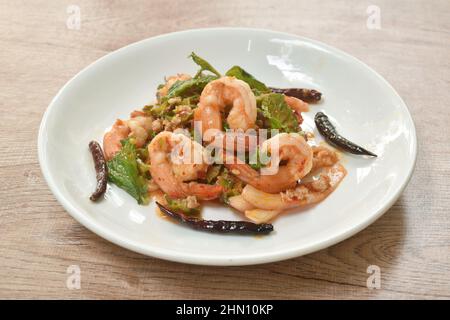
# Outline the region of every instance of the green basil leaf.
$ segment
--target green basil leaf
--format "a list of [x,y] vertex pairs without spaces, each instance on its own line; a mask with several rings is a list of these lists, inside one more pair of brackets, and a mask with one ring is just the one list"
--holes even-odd
[[167,95],[163,99],[167,100],[174,97],[179,97],[184,98],[197,95],[200,95],[204,87],[210,82],[218,78],[211,75],[206,76],[202,76],[197,78],[193,78],[186,80],[179,80],[174,83],[170,88]]
[[226,72],[226,75],[235,77],[247,83],[254,92],[257,96],[258,95],[271,92],[269,88],[266,85],[255,78],[250,74],[240,67],[238,66],[233,66],[231,69]]
[[195,63],[201,68],[197,73],[194,78],[196,78],[200,76],[203,71],[208,71],[214,74],[218,77],[222,76],[221,75],[211,64],[204,59],[200,57],[193,52],[192,52],[190,56],[188,57],[192,58]]
[[141,175],[137,159],[138,159],[137,151],[135,145],[127,139],[122,142],[123,147],[120,152],[115,155],[114,158],[107,162],[108,172],[108,180],[124,190],[137,200],[138,204],[147,204],[149,201],[146,179]]
[[271,94],[263,95],[257,100],[259,105],[260,110],[262,114],[266,121],[265,122],[269,129],[277,129],[281,132],[297,132],[301,131],[298,121],[293,111],[286,103],[282,94],[273,93]]

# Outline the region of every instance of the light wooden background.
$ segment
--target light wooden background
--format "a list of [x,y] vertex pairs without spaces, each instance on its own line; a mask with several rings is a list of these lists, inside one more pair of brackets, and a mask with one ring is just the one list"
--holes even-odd
[[[450,107],[450,6],[449,0],[435,1],[334,0],[326,1],[242,1],[238,0],[212,1],[199,0],[143,1],[18,1],[0,0],[0,101],[2,121],[0,139],[0,298],[181,298],[196,299],[219,298],[345,298],[450,298],[450,145],[449,141]],[[268,28],[303,35],[335,46],[361,59],[383,75],[398,91],[410,108],[417,127],[419,154],[415,173],[403,196],[384,216],[361,233],[335,246],[307,256],[272,264],[231,268],[193,266],[163,261],[136,254],[109,243],[84,228],[69,216],[51,194],[41,174],[37,158],[37,134],[42,115],[52,98],[66,81],[87,65],[107,53],[133,42],[159,34],[185,29],[212,26],[244,26]],[[382,279],[380,291],[366,288],[366,268],[371,264],[381,267]],[[66,26],[66,9],[72,3],[81,8],[81,30],[69,30]],[[72,263],[81,267],[81,290],[66,289],[67,269]],[[366,26],[368,5],[377,4],[381,10],[381,30],[369,30]]]

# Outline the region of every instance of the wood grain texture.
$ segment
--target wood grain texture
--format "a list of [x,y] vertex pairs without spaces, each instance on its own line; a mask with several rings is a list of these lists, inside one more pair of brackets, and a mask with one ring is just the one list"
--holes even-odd
[[[375,1],[381,10],[381,30],[368,30],[366,9],[373,1],[330,0],[326,1],[241,1],[235,0],[213,1],[106,1],[14,1],[0,0],[0,104],[2,113],[0,175],[0,298],[128,298],[145,299],[272,298],[278,299],[357,298],[450,298],[450,146],[449,142],[450,60],[450,4],[447,0],[437,1]],[[69,216],[51,194],[41,174],[37,158],[37,132],[42,115],[52,98],[67,80],[87,65],[107,53],[135,41],[163,33],[186,29],[213,26],[239,26],[258,27],[290,32],[322,41],[339,48],[361,59],[383,75],[397,90],[409,106],[417,127],[419,151],[415,174],[401,198],[385,215],[368,228],[348,240],[322,251],[292,260],[256,266],[223,268],[185,265],[146,257],[115,246],[87,230]],[[373,264],[381,267],[382,279],[380,291],[366,288],[366,268]],[[66,29],[67,8],[71,3],[81,7],[81,30]],[[81,266],[81,290],[66,289],[67,267],[73,264]]]

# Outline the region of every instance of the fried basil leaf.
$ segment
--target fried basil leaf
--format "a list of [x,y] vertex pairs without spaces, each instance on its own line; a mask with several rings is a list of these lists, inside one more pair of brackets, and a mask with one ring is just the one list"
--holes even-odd
[[194,77],[195,78],[199,77],[203,71],[208,71],[214,74],[218,77],[222,76],[221,75],[211,64],[202,58],[197,55],[193,52],[189,55],[190,59],[191,57],[195,63],[199,66],[200,66],[200,69]]
[[265,125],[270,129],[277,129],[281,132],[297,132],[301,131],[298,121],[293,111],[286,103],[282,94],[273,93],[271,94],[267,94],[262,96],[257,99],[258,107],[262,115],[265,119]]
[[269,88],[266,85],[255,78],[250,74],[240,67],[238,66],[233,66],[231,69],[226,72],[227,77],[228,76],[233,76],[247,83],[253,91],[254,91],[255,95],[259,95],[263,93],[267,93],[271,92]]
[[146,204],[149,202],[146,179],[142,175],[139,170],[137,150],[134,144],[128,139],[122,141],[122,150],[114,156],[115,157],[107,162],[108,172],[108,180],[124,190],[137,200],[138,204]]
[[185,98],[200,95],[204,87],[210,82],[218,78],[211,75],[206,75],[208,76],[203,76],[186,80],[178,80],[169,88],[167,96],[164,97],[164,101],[172,98],[177,97]]

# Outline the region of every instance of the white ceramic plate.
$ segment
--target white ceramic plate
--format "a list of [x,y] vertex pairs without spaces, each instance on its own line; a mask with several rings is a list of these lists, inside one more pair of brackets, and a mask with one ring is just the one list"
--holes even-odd
[[[68,212],[83,225],[99,235],[121,246],[140,253],[168,260],[197,264],[216,265],[241,265],[271,262],[303,255],[329,246],[349,237],[375,221],[397,200],[412,174],[416,156],[416,136],[413,122],[405,104],[396,92],[380,75],[358,60],[330,46],[293,35],[263,30],[222,28],[193,30],[159,36],[133,44],[107,55],[84,69],[65,85],[52,101],[43,118],[38,139],[39,159],[44,176],[55,196]],[[342,134],[379,155],[375,160],[345,154],[342,161],[349,173],[334,193],[320,204],[306,210],[283,215],[274,222],[275,231],[268,236],[261,237],[211,234],[192,230],[182,225],[172,223],[156,214],[154,203],[140,207],[131,196],[115,186],[109,186],[104,200],[94,204],[88,199],[95,186],[95,174],[87,143],[93,139],[101,141],[103,134],[116,118],[127,118],[130,112],[154,100],[157,85],[162,82],[164,76],[184,72],[193,74],[198,69],[187,56],[193,51],[205,58],[221,72],[236,64],[242,66],[260,80],[271,86],[316,88],[324,93],[324,100],[305,115],[305,129],[313,128],[314,113],[322,110],[328,114]],[[241,219],[227,207],[207,206],[203,211],[205,218],[220,219]]]

